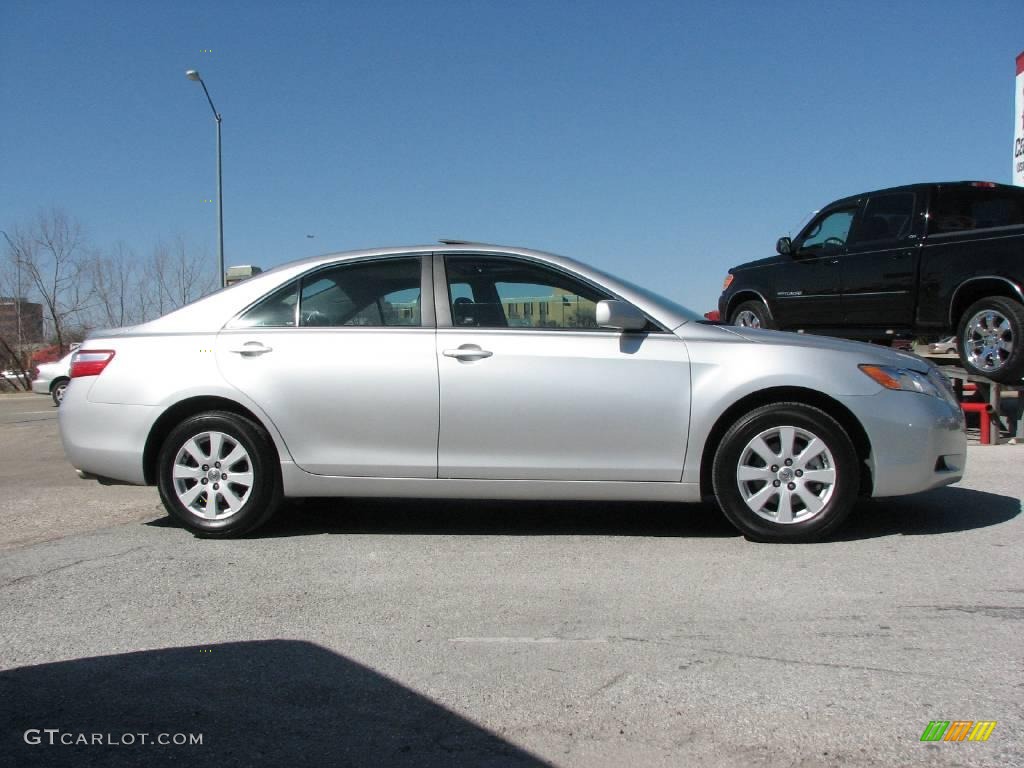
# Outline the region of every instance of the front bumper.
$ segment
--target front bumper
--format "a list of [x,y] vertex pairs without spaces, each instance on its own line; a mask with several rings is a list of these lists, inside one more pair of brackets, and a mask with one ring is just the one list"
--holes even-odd
[[839,398],[857,417],[867,432],[872,449],[868,462],[872,473],[872,496],[879,497],[911,494],[954,483],[962,478],[966,463],[967,445],[962,413],[958,407],[946,400],[905,391],[884,391],[872,396]]
[[52,379],[38,379],[32,380],[31,387],[32,392],[39,394],[46,395],[50,394],[50,386],[52,382]]

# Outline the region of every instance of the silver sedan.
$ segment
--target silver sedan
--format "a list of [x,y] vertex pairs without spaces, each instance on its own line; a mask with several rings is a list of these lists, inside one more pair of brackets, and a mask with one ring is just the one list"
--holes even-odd
[[947,381],[926,361],[879,347],[809,336],[711,324],[663,297],[576,261],[532,250],[465,243],[335,254],[289,263],[143,325],[94,334],[76,353],[59,420],[66,455],[84,478],[157,486],[167,510],[198,536],[237,536],[268,520],[284,497],[401,497],[693,501],[714,496],[728,519],[749,538],[762,541],[805,541],[834,532],[858,497],[908,494],[956,482],[964,471],[966,443],[961,412]]

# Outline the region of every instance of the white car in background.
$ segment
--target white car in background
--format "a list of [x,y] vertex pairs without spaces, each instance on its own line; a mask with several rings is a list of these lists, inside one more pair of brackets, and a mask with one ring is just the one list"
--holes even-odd
[[58,361],[50,363],[44,363],[37,366],[38,374],[32,382],[32,391],[38,394],[51,396],[55,405],[60,406],[70,379],[70,369],[72,356],[79,345],[74,345],[72,351]]

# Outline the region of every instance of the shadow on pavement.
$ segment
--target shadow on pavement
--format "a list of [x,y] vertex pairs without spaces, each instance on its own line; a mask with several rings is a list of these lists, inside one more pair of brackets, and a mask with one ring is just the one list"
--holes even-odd
[[862,501],[854,509],[845,525],[832,539],[837,540],[852,540],[897,535],[929,535],[953,533],[983,528],[1008,522],[1021,513],[1021,500],[1014,497],[958,487],[945,487],[915,495]]
[[588,535],[666,537],[726,537],[739,535],[714,506],[626,502],[533,501],[527,502],[463,500],[355,499],[308,499],[301,504],[287,504],[266,527],[254,533],[256,537],[296,536],[317,533],[373,533],[439,535],[502,535],[525,536]]
[[[217,766],[285,765],[292,766],[440,766],[463,765],[504,766],[544,766],[549,764],[401,685],[345,657],[308,642],[273,640],[157,650],[23,667],[0,672],[0,698],[6,710],[1,763],[22,766],[162,765]],[[141,744],[139,734],[147,734],[147,741],[155,741],[159,734],[202,734],[202,744]],[[79,734],[99,734],[116,745],[60,745],[60,738],[76,740]],[[25,731],[38,729],[40,744],[26,744]],[[59,729],[52,747],[45,729]]]
[[[699,538],[723,538],[740,536],[714,504],[688,504],[628,502],[434,500],[349,498],[288,501],[268,524],[251,534],[252,539],[331,534],[365,534],[537,536],[579,535]],[[827,540],[846,541],[896,535],[940,534],[971,530],[1008,522],[1021,513],[1019,498],[956,487],[948,487],[910,496],[858,501],[844,526]],[[179,527],[172,517],[165,517],[146,524],[159,527]]]

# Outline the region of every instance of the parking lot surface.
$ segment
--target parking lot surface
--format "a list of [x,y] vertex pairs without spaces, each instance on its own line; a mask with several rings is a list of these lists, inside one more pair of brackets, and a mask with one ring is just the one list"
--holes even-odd
[[[77,479],[60,450],[55,408],[41,395],[0,396],[0,709],[0,765],[289,765],[824,766],[1003,766],[1024,764],[1024,577],[1023,446],[971,447],[967,475],[957,486],[905,498],[863,501],[835,540],[811,545],[757,545],[740,538],[711,507],[638,504],[355,500],[294,503],[251,538],[229,541],[197,540],[165,516],[154,488],[104,487]],[[987,742],[920,742],[932,720],[997,721]],[[124,734],[202,734],[202,744],[129,743]],[[98,733],[117,743],[61,745],[60,736]],[[26,731],[40,731],[40,743],[26,743]],[[45,729],[60,731],[52,746]]]

